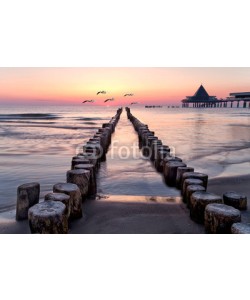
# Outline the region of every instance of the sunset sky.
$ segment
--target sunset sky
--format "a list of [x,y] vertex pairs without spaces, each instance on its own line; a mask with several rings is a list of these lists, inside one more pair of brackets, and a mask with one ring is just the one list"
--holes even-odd
[[[250,91],[250,68],[148,68],[143,68],[0,68],[0,103],[18,103],[22,104],[27,103],[33,104],[37,103],[52,104],[79,104],[84,100],[94,99],[96,105],[104,105],[103,101],[108,98],[115,98],[114,102],[109,104],[116,105],[124,105],[133,101],[137,101],[143,104],[180,104],[180,101],[188,95],[193,95],[201,83],[202,83],[210,95],[214,95],[220,98],[226,97],[231,92],[241,92]],[[108,91],[106,95],[95,95],[100,90]],[[134,97],[122,97],[126,93],[133,93]]]

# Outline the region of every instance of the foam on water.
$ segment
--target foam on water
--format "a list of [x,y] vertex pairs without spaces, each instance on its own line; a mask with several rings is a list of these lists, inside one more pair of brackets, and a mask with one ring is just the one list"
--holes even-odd
[[22,113],[20,114],[0,114],[0,119],[4,120],[8,119],[7,120],[29,119],[43,119],[47,120],[52,119],[56,119],[60,118],[60,117],[54,114],[44,113]]

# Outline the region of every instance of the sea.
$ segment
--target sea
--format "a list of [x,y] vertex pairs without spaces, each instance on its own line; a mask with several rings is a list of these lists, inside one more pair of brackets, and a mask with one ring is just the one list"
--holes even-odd
[[[115,114],[118,107],[114,106],[107,107],[78,105],[13,105],[1,104],[0,109],[0,213],[15,209],[17,188],[21,184],[32,182],[39,182],[41,186],[41,199],[50,191],[55,183],[66,181],[66,172],[70,169],[72,156],[81,152],[83,146],[94,134],[102,124],[108,122]],[[132,113],[149,127],[164,144],[170,146],[172,151],[186,163],[197,171],[206,173],[211,178],[229,177],[250,174],[250,108],[173,108],[166,106],[155,108],[146,108],[142,105],[135,105],[130,107]],[[106,161],[102,163],[97,177],[98,183],[98,195],[134,195],[157,196],[174,196],[179,195],[179,191],[164,184],[161,174],[157,173],[150,162],[142,156],[138,146],[138,138],[124,110],[112,138],[112,144],[108,153]]]

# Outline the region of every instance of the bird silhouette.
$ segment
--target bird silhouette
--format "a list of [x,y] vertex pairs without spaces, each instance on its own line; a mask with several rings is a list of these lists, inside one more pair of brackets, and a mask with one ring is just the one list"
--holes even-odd
[[85,100],[81,103],[93,103],[95,101],[93,100]]
[[131,102],[131,105],[138,104],[140,102]]
[[110,101],[114,101],[114,98],[108,98],[110,99],[106,99],[104,102],[104,103]]
[[97,95],[102,94],[106,94],[106,91],[99,91],[98,90]]
[[129,93],[128,93],[124,95],[124,97],[129,96],[133,96],[135,94]]

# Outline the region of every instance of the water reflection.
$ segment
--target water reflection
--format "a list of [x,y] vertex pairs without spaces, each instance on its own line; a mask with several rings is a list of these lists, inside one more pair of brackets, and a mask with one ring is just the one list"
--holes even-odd
[[100,195],[98,194],[95,199],[98,201],[99,200],[111,202],[133,202],[133,203],[137,202],[142,203],[140,202],[155,203],[167,203],[171,204],[171,203],[175,204],[179,204],[182,203],[181,197],[161,196],[154,196],[136,195],[132,195],[134,196],[128,195]]
[[[136,116],[151,127],[157,134],[160,139],[166,144],[174,147],[177,155],[198,171],[208,173],[210,177],[225,176],[234,174],[238,176],[240,168],[236,165],[231,165],[231,159],[237,157],[238,159],[237,164],[250,162],[250,132],[249,128],[250,120],[250,110],[246,109],[204,109],[200,110],[194,109],[170,109],[162,108],[157,111],[157,118],[153,118],[153,112],[138,110]],[[250,174],[244,166],[241,174]],[[230,173],[226,171],[230,165]]]

